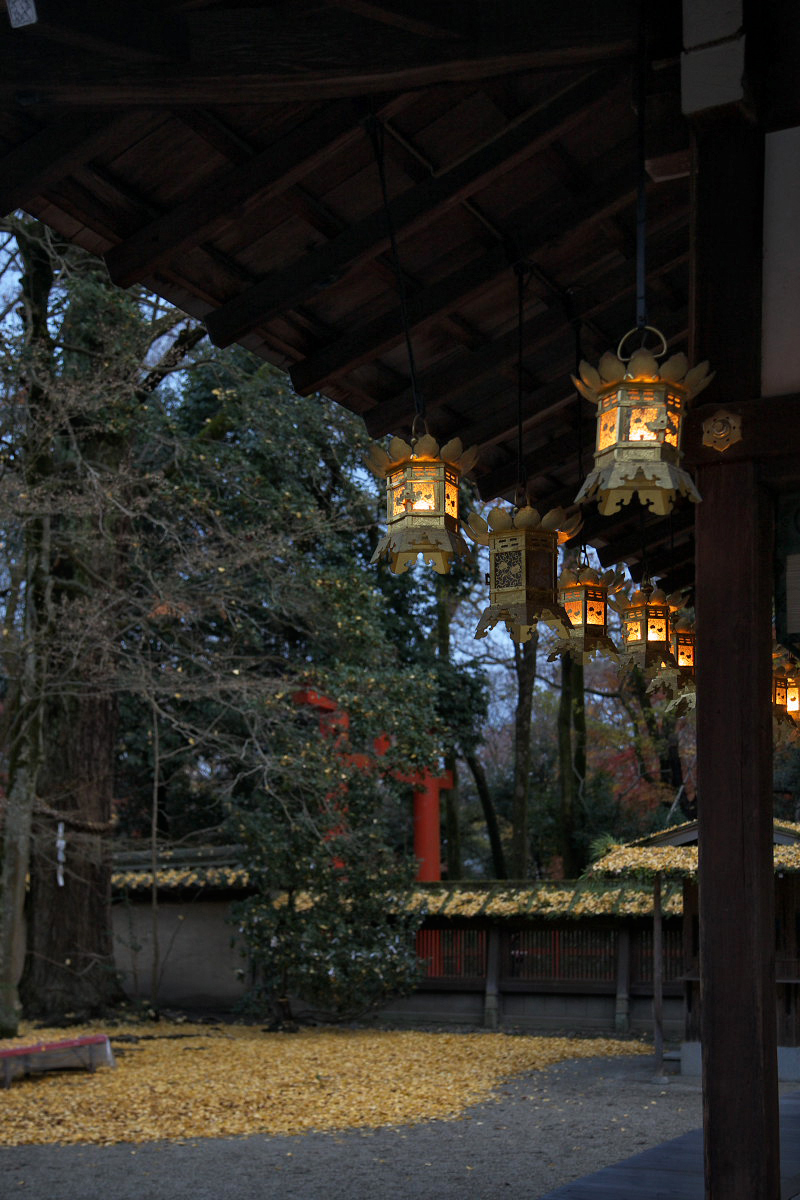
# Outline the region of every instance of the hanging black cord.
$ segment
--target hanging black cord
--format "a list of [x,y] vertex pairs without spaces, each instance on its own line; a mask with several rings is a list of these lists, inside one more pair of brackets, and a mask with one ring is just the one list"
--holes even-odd
[[647,542],[645,524],[645,507],[639,499],[639,515],[642,567],[643,571],[642,576],[642,583],[650,583],[650,577],[647,553]]
[[[576,314],[572,289],[564,292],[562,299],[565,313],[573,331],[574,339],[574,372],[576,377],[580,377],[580,366],[582,359],[582,319]],[[584,477],[583,460],[584,451],[583,436],[582,401],[580,393],[576,391],[577,459],[577,466],[579,486]],[[586,538],[585,533],[582,529],[581,536],[581,550],[582,560],[586,561]]]
[[387,229],[390,243],[400,308],[401,319],[406,343],[411,388],[415,412],[415,426],[418,420],[424,423],[425,413],[424,400],[418,387],[415,361],[411,337],[405,280],[400,262],[396,234],[389,201],[385,167],[385,128],[378,118],[373,115],[366,120],[366,127],[372,143],[378,169]]
[[646,0],[640,0],[639,5],[637,40],[637,55],[635,71],[635,99],[637,118],[637,166],[638,170],[636,216],[636,327],[643,335],[648,322],[646,292],[646,232],[647,214],[646,191],[646,101],[647,67]]
[[514,268],[517,279],[517,463],[517,504],[520,508],[524,503],[526,479],[524,471],[523,454],[523,329],[524,297],[526,278],[526,267],[525,263],[517,262]]

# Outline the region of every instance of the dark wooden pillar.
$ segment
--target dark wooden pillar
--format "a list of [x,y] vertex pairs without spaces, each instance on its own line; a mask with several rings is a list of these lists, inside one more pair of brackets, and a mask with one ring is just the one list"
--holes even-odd
[[700,922],[700,979],[706,1169],[706,1195],[714,1200],[776,1200],[779,1195],[778,1103],[774,965],[774,885],[772,839],[771,634],[771,504],[760,488],[754,464],[744,462],[701,469],[699,479],[703,501],[697,512],[697,705]]
[[[773,532],[771,500],[760,482],[758,464],[739,455],[726,461],[725,453],[698,469],[697,481],[703,499],[696,512],[697,694],[701,1031],[703,1066],[706,1196],[715,1200],[777,1200],[780,1194],[774,964],[774,890],[772,848],[772,766],[771,681]],[[695,358],[710,358],[718,376],[704,398],[708,405],[757,401],[760,391],[763,134],[736,112],[728,112],[703,123],[695,131],[696,171],[693,288]]]

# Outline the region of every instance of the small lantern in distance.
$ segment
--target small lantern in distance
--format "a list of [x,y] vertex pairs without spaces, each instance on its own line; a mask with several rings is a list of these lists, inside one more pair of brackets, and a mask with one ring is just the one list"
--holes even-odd
[[365,457],[367,465],[377,477],[386,480],[388,529],[372,556],[371,563],[385,557],[393,573],[404,573],[420,554],[440,574],[447,574],[454,558],[468,558],[470,551],[460,531],[459,516],[459,483],[477,461],[477,447],[464,451],[460,438],[454,438],[440,449],[438,442],[426,432],[420,437],[413,436],[410,445],[398,436],[391,439],[388,454],[378,443],[372,443]]
[[570,519],[562,508],[551,509],[542,519],[535,508],[526,505],[511,512],[498,506],[489,512],[488,523],[475,512],[468,518],[468,528],[475,541],[490,548],[490,571],[487,579],[490,589],[490,603],[481,616],[474,637],[478,639],[485,637],[494,626],[502,622],[512,639],[519,643],[528,642],[538,621],[550,625],[565,637],[570,622],[556,595],[557,546],[576,534],[583,523],[579,513]]
[[604,654],[616,661],[619,657],[616,647],[608,634],[607,620],[609,591],[615,592],[620,590],[623,584],[623,574],[612,569],[601,573],[587,565],[577,568],[563,568],[558,583],[559,599],[569,619],[570,624],[567,635],[549,657],[549,662],[568,653],[577,661],[586,664],[597,654]]
[[797,724],[788,711],[789,674],[783,651],[777,650],[773,654],[774,668],[773,666],[772,689],[773,715],[778,725],[788,725],[794,728]]
[[617,353],[604,353],[596,369],[584,360],[579,367],[580,378],[571,377],[578,392],[597,406],[595,465],[576,498],[578,504],[596,498],[602,515],[614,514],[637,493],[642,504],[658,515],[667,515],[672,509],[677,494],[685,495],[694,502],[701,500],[692,478],[679,466],[682,425],[689,401],[711,381],[707,361],[690,370],[685,354],[674,354],[660,367],[656,359],[666,353],[666,341],[660,331],[645,327],[661,339],[662,349],[656,354],[643,348],[624,359],[621,351],[634,329],[621,340]]
[[626,605],[620,607],[624,645],[623,654],[625,666],[636,666],[650,675],[664,666],[671,667],[676,666],[670,643],[669,603],[665,594],[661,589],[654,589],[649,579],[645,579]]

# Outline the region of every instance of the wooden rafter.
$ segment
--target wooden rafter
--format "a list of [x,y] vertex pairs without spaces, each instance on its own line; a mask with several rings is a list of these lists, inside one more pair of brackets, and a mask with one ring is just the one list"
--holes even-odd
[[[399,237],[417,231],[492,182],[495,178],[536,153],[552,136],[553,123],[560,130],[578,121],[587,104],[595,103],[608,89],[609,77],[603,73],[566,88],[546,106],[541,106],[453,167],[414,186],[390,202],[392,222]],[[218,345],[228,344],[280,310],[293,308],[320,288],[321,283],[340,276],[385,251],[389,244],[386,214],[381,206],[346,230],[340,236],[276,272],[217,311],[208,329]]]

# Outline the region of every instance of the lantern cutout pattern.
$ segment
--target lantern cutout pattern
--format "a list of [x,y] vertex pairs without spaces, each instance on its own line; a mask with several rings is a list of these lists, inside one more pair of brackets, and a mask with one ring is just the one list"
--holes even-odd
[[[640,348],[626,360],[620,356],[629,333],[621,341],[617,354],[606,352],[596,368],[583,360],[579,367],[580,378],[571,377],[578,392],[597,406],[595,465],[575,499],[579,504],[596,498],[602,515],[614,514],[637,493],[642,504],[661,517],[671,512],[677,493],[697,502],[701,498],[691,477],[680,467],[682,423],[689,403],[713,378],[705,361],[689,371],[687,356],[679,352],[659,366],[655,353]],[[655,330],[664,346],[658,357],[666,351],[666,340]]]
[[419,555],[441,575],[448,572],[454,558],[469,557],[469,548],[460,531],[459,518],[459,483],[477,461],[477,447],[465,451],[459,438],[452,439],[440,449],[438,442],[426,431],[423,435],[412,439],[411,445],[399,437],[392,437],[387,453],[377,442],[371,444],[365,457],[367,465],[377,477],[386,481],[388,530],[377,546],[370,562],[385,558],[394,574],[404,573]]
[[588,565],[575,568],[563,568],[558,581],[558,598],[570,621],[566,636],[549,656],[548,662],[568,654],[578,662],[588,664],[596,654],[603,654],[618,662],[618,651],[608,632],[608,613],[609,595],[620,591],[625,583],[623,573],[613,569],[601,573]]
[[578,513],[570,519],[562,508],[555,508],[542,517],[534,507],[526,506],[512,511],[497,506],[491,510],[486,521],[475,512],[468,519],[468,529],[475,541],[490,548],[490,569],[487,579],[490,590],[489,605],[482,614],[475,632],[475,639],[484,638],[493,627],[502,622],[511,638],[518,643],[527,642],[538,622],[550,625],[562,636],[566,636],[570,620],[557,598],[556,581],[558,546],[579,532],[583,521]]
[[662,589],[654,589],[650,580],[645,580],[627,602],[617,606],[621,617],[623,641],[623,666],[638,667],[649,676],[665,667],[673,668],[677,666],[671,649],[670,604]]

